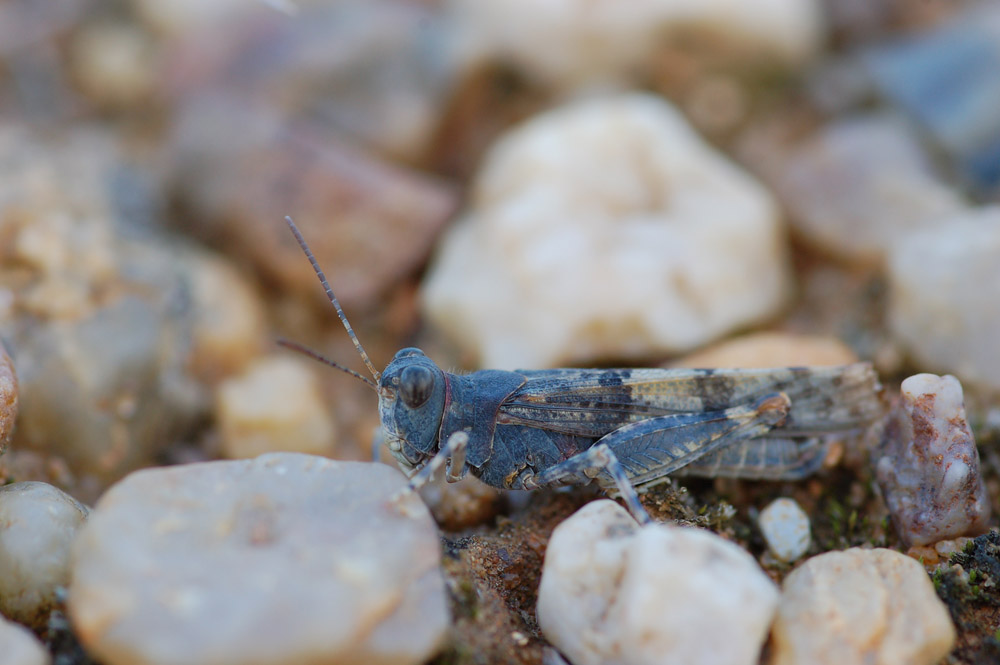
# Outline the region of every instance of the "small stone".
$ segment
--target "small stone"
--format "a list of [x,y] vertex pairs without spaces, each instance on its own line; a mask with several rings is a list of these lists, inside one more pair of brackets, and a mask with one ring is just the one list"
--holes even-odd
[[987,530],[990,518],[990,502],[981,476],[978,450],[966,418],[961,383],[951,375],[940,377],[930,374],[919,374],[902,381],[900,398],[886,419],[873,458],[878,482],[898,533],[907,545],[924,545],[964,535],[976,535]]
[[39,482],[21,482],[0,487],[0,572],[0,613],[11,619],[30,626],[43,627],[52,608],[58,604],[57,590],[69,584],[69,567],[70,549],[78,531],[88,516],[88,509],[71,497],[53,486]]
[[899,117],[882,114],[850,117],[836,121],[805,141],[782,147],[763,134],[748,140],[745,148],[750,161],[764,174],[790,212],[790,222],[794,229],[819,250],[850,261],[880,264],[888,252],[912,231],[937,226],[942,218],[962,211],[966,206],[956,190],[947,186],[935,173],[929,158],[911,129]]
[[780,498],[771,502],[759,515],[758,525],[771,553],[779,560],[785,562],[793,562],[799,559],[808,551],[811,542],[810,519],[793,498]]
[[927,574],[919,563],[906,555],[891,550],[851,548],[810,558],[785,579],[777,615],[772,631],[772,665],[798,665],[806,662],[815,665],[934,665],[949,652],[955,640],[955,630],[945,606],[938,598]]
[[777,602],[778,590],[747,552],[711,532],[696,528],[654,524],[641,529],[622,507],[607,499],[588,504],[555,529],[548,545],[537,604],[537,616],[544,635],[576,665],[611,663],[623,665],[672,662],[690,664],[757,664]]
[[634,94],[580,101],[538,116],[510,132],[493,147],[474,183],[468,212],[446,235],[423,286],[423,308],[429,320],[452,337],[482,366],[501,368],[556,366],[605,358],[645,357],[688,350],[776,312],[790,288],[784,235],[776,202],[759,184],[705,144],[669,104],[653,96]]
[[440,544],[431,516],[416,494],[390,499],[407,484],[404,476],[387,465],[336,461],[299,454],[282,453],[262,456],[252,461],[219,461],[137,471],[110,489],[99,502],[73,550],[73,579],[68,598],[69,616],[87,652],[106,665],[179,665],[185,663],[240,664],[386,663],[418,665],[434,655],[449,625],[440,561]]
[[51,665],[51,656],[34,634],[25,627],[0,616],[0,662],[4,665]]
[[334,425],[327,406],[323,403],[316,375],[305,361],[287,356],[272,356],[256,360],[244,374],[224,381],[218,388],[216,398],[216,417],[222,437],[222,446],[225,456],[232,458],[251,458],[267,452],[296,452],[331,456],[334,448]]
[[563,89],[611,84],[625,79],[653,63],[657,54],[672,46],[684,51],[685,41],[690,42],[693,34],[702,50],[690,49],[696,59],[706,53],[705,42],[710,43],[713,57],[747,62],[779,62],[799,64],[819,50],[824,30],[822,5],[814,0],[775,0],[752,6],[720,0],[702,0],[691,4],[669,0],[640,0],[627,3],[594,3],[578,0],[539,4],[533,0],[451,0],[448,7],[458,26],[464,57],[473,66],[485,60],[517,65],[526,75]]
[[889,324],[894,336],[921,366],[953,373],[965,382],[1000,391],[1000,355],[997,351],[997,341],[1000,337],[1000,311],[996,306],[1000,291],[1000,206],[990,206],[953,219],[939,221],[940,228],[925,230],[903,240],[890,254],[888,265],[889,297]]
[[686,356],[670,366],[693,368],[755,368],[809,366],[834,366],[851,364],[858,361],[858,356],[845,344],[834,337],[802,335],[775,332],[761,332],[749,334],[723,341],[708,348]]
[[0,341],[0,455],[3,452],[12,435],[18,409],[18,386],[17,377],[11,360],[7,353],[2,341]]
[[154,89],[156,68],[153,45],[148,35],[133,25],[123,21],[105,21],[88,24],[78,31],[71,44],[68,60],[77,83],[86,95],[100,106],[114,108],[136,104],[148,98]]

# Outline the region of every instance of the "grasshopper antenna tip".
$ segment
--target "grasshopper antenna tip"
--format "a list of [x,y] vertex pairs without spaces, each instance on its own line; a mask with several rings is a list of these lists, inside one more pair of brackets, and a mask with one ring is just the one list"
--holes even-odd
[[310,349],[296,342],[282,338],[278,338],[277,344],[283,347],[293,350],[325,364],[349,374],[362,381],[378,393],[378,388],[375,382],[359,373],[349,368],[345,367]]
[[[375,367],[358,339],[341,306],[333,292],[326,277],[298,228],[290,216],[286,216],[285,220],[321,282],[329,300],[334,306],[338,315],[360,356],[377,383],[380,378],[380,373]],[[321,361],[336,367],[340,366],[319,356]],[[294,346],[290,348],[299,348]]]

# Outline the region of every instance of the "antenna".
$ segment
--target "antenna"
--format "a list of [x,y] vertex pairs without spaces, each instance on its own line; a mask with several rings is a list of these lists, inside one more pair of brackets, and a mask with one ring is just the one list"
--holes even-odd
[[[380,378],[380,372],[375,368],[366,352],[359,341],[340,304],[333,292],[324,274],[302,235],[290,216],[286,216],[285,220],[320,280],[330,301],[334,306],[340,319],[358,352],[377,383]],[[337,368],[345,369],[333,362],[321,357],[316,358]],[[292,346],[298,350],[309,351],[302,347]],[[346,370],[366,380],[350,370]],[[307,352],[306,355],[312,355],[312,352]]]
[[318,361],[349,374],[359,379],[378,392],[378,385],[370,379],[353,370],[343,366],[308,348],[296,342],[282,338],[278,338],[277,344],[303,354]]

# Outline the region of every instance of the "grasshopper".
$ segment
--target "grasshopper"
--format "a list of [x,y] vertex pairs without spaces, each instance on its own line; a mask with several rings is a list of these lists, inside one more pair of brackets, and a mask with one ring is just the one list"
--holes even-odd
[[410,478],[409,492],[421,487],[443,466],[449,483],[471,473],[487,484],[500,489],[532,489],[596,481],[604,490],[619,494],[640,524],[652,521],[639,500],[636,488],[662,482],[672,473],[774,480],[797,480],[819,469],[826,453],[822,434],[865,428],[881,415],[880,384],[870,363],[821,368],[715,369],[612,369],[484,370],[462,375],[443,371],[417,347],[399,350],[382,373],[377,370],[360,343],[311,250],[290,217],[285,220],[311,264],[373,380],[290,341],[281,343],[361,379],[377,392],[382,432],[389,451]]

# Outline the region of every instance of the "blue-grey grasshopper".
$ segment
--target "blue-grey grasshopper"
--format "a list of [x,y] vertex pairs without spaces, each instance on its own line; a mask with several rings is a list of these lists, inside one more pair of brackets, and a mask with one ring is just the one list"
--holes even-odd
[[411,490],[428,481],[436,470],[447,467],[446,479],[454,482],[471,473],[495,488],[528,489],[596,481],[606,490],[617,491],[640,523],[651,521],[634,488],[662,482],[670,473],[780,480],[800,479],[818,469],[824,458],[823,434],[863,428],[880,416],[879,381],[870,363],[824,368],[717,369],[613,369],[483,370],[463,375],[443,371],[417,347],[399,350],[383,372],[378,372],[360,343],[317,262],[292,219],[286,218],[374,381],[293,343],[284,343],[363,380],[377,392],[381,425],[388,450],[410,477]]

